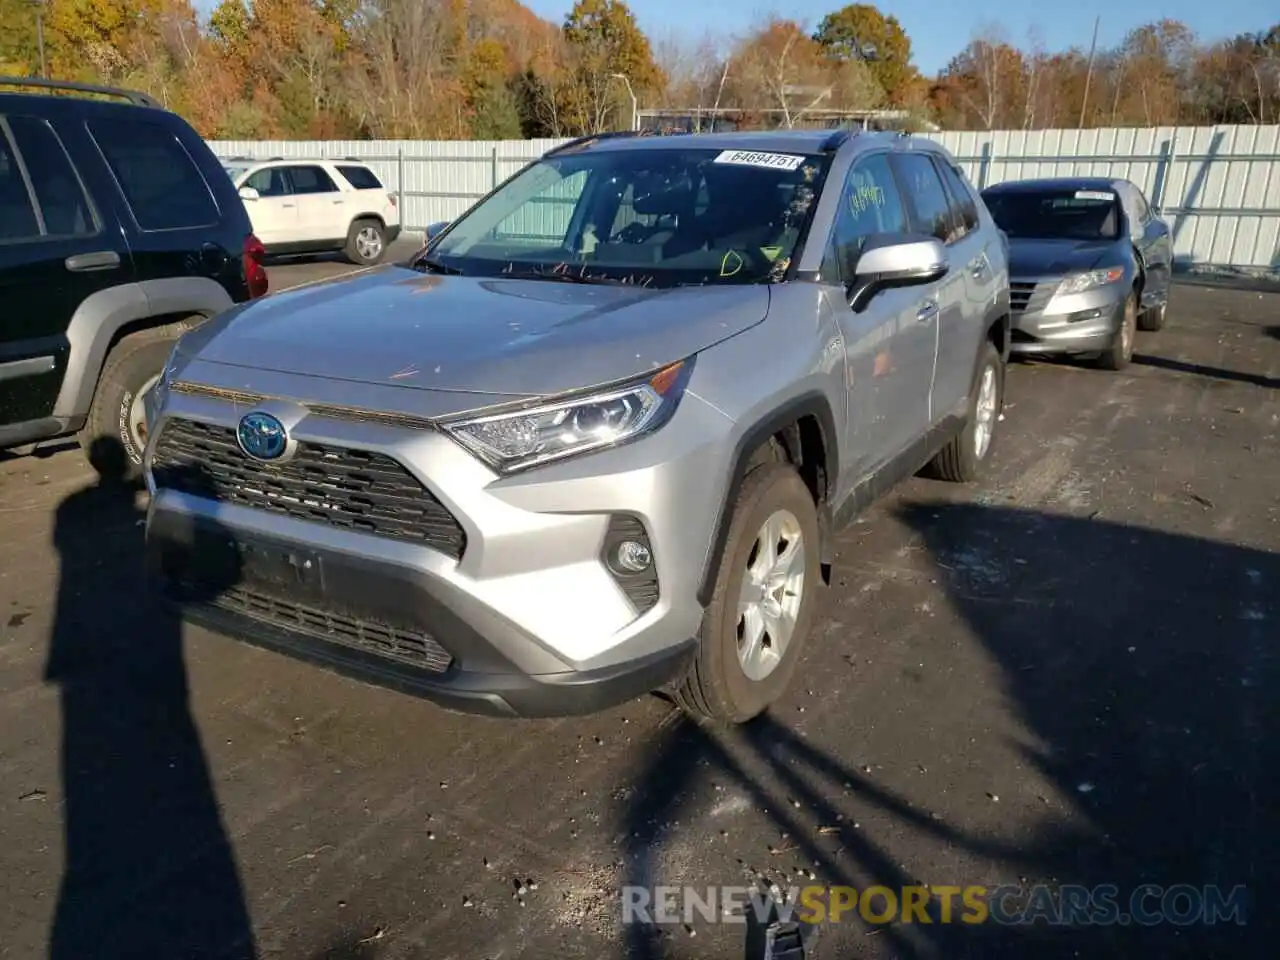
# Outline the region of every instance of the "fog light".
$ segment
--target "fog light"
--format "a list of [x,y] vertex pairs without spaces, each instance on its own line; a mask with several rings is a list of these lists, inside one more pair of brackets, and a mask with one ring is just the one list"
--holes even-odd
[[619,544],[615,553],[615,560],[617,568],[620,572],[635,573],[640,573],[648,569],[652,561],[651,550],[643,544],[628,540]]

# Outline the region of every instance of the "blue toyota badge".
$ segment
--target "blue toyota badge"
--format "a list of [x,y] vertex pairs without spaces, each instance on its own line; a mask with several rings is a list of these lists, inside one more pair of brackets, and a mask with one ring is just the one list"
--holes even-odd
[[269,414],[260,412],[252,412],[241,418],[237,430],[237,438],[239,446],[246,455],[254,459],[265,461],[275,460],[281,457],[287,449],[289,437],[286,428],[277,418]]

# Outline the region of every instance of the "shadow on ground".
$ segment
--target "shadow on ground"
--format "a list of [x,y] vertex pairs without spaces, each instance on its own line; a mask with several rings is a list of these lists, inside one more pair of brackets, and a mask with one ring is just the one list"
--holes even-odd
[[[835,836],[817,837],[786,800],[794,797],[822,823],[835,824],[842,811],[829,798],[843,794],[878,809],[955,861],[957,851],[998,865],[1007,882],[1115,884],[1121,912],[1142,884],[1220,886],[1225,899],[1239,886],[1247,887],[1245,923],[1107,925],[895,924],[879,928],[897,958],[1219,958],[1270,955],[1271,919],[1262,906],[1280,872],[1278,709],[1280,678],[1273,640],[1280,555],[1124,525],[974,505],[938,504],[902,508],[899,518],[925,539],[953,602],[1004,673],[1007,698],[1037,746],[1018,745],[1027,763],[1055,785],[1060,817],[1046,816],[1034,839],[1013,844],[937,820],[766,716],[735,731],[716,731],[685,723],[659,733],[624,818],[630,835],[625,883],[647,886],[690,880],[654,876],[663,839],[660,825],[679,818],[684,798],[710,769],[745,792],[798,846],[796,854],[816,863],[820,882],[897,887],[919,883],[877,837],[842,822]],[[624,956],[649,960],[703,955],[649,926],[628,925]],[[869,929],[857,921],[819,930],[816,956],[855,957]],[[1003,569],[1003,579],[966,580],[951,558],[978,551]],[[743,882],[734,878],[696,878],[694,884]],[[795,880],[772,877],[784,890]],[[933,878],[932,882],[965,882],[965,878]]]
[[1140,366],[1146,366],[1181,373],[1185,373],[1220,380],[1251,384],[1267,388],[1280,388],[1280,378],[1259,374],[1248,373],[1181,361],[1147,354],[1135,354],[1132,359],[1133,363]]
[[60,558],[60,578],[46,679],[59,687],[62,725],[61,764],[66,861],[51,937],[51,960],[94,958],[253,958],[256,951],[233,852],[221,818],[204,752],[190,711],[180,621],[160,606],[142,585],[144,512],[136,506],[139,488],[116,477],[69,495],[57,508],[54,539]]

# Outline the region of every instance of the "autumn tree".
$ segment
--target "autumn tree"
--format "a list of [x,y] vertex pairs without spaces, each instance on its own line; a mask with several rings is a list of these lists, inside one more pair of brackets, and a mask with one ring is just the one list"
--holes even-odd
[[867,71],[883,91],[888,103],[898,106],[904,105],[915,96],[921,85],[921,76],[911,61],[911,43],[896,16],[883,14],[876,6],[868,4],[851,4],[824,17],[814,35],[814,40],[821,46],[828,57],[843,62],[856,61],[866,65]]
[[960,128],[993,130],[1021,126],[1019,115],[1024,102],[1027,73],[1022,54],[1018,49],[1001,39],[996,31],[988,31],[986,35],[972,40],[948,65],[940,76],[939,85],[945,92],[950,114],[942,117],[946,125]]
[[[648,39],[639,28],[629,7],[621,0],[577,0],[564,22],[563,31],[572,83],[565,92],[564,112],[570,126],[586,134],[602,132],[612,124],[629,127],[631,101],[626,88],[627,83],[640,103],[662,90],[665,80],[655,62]],[[628,117],[628,123],[617,124],[617,117]]]

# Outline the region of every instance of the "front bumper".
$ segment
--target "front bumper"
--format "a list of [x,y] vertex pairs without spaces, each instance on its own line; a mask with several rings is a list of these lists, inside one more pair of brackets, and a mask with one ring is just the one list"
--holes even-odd
[[[390,423],[320,416],[288,401],[271,401],[299,443],[382,454],[394,461],[456,519],[466,539],[458,557],[444,549],[362,531],[358,525],[307,518],[294,499],[254,506],[255,491],[270,486],[239,472],[235,497],[199,494],[200,487],[167,482],[156,464],[170,424],[201,424],[224,431],[250,408],[210,397],[168,393],[148,455],[149,481],[154,488],[147,523],[148,565],[157,582],[192,622],[380,685],[435,700],[457,710],[509,716],[559,716],[593,712],[651,691],[683,674],[703,614],[695,594],[716,514],[707,438],[727,436],[730,421],[694,396],[686,395],[672,420],[644,441],[501,480],[442,433]],[[640,600],[607,568],[603,549],[623,515],[644,528],[655,560],[657,600]],[[195,471],[224,470],[231,455],[221,446],[190,467]],[[342,485],[333,481],[312,504],[339,497]]]
[[[1124,310],[1124,291],[1120,284],[1064,297],[1053,294],[1056,282],[1036,284],[1021,299],[1016,294],[1013,301],[1011,353],[1023,355],[1043,355],[1094,352],[1108,349],[1120,328]],[[1031,288],[1032,284],[1021,284],[1015,281],[1014,287]]]

